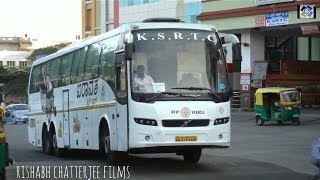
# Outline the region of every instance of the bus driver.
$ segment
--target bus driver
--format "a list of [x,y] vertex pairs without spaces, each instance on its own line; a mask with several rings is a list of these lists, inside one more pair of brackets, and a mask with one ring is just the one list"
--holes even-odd
[[134,92],[143,92],[145,93],[150,92],[154,92],[153,90],[152,83],[154,83],[154,81],[152,77],[148,75],[145,74],[145,66],[143,65],[138,65],[137,68],[136,73],[133,80],[133,88]]

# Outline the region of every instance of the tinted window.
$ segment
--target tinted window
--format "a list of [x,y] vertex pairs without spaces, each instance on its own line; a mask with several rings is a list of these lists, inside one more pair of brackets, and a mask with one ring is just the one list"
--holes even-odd
[[32,68],[30,83],[30,93],[35,93],[39,91],[39,87],[40,75],[40,67],[39,65]]
[[89,46],[85,62],[84,73],[84,80],[88,80],[99,77],[98,76],[98,69],[100,53],[100,45],[97,43],[94,44]]
[[61,59],[59,58],[55,58],[57,59],[54,59],[50,61],[45,64],[49,70],[49,74],[50,80],[52,84],[53,88],[60,86],[61,86],[61,82],[60,69]]
[[83,72],[84,68],[85,59],[87,48],[86,46],[85,48],[83,48],[74,52],[73,63],[71,70],[71,83],[75,83],[83,81],[83,76],[84,76]]
[[61,86],[70,84],[70,74],[72,62],[73,56],[73,54],[71,53],[68,54],[63,56],[62,59],[60,71],[61,79]]
[[113,51],[116,49],[118,40],[118,36],[113,38],[105,40],[101,42],[101,47],[102,51],[100,59],[99,72],[101,78],[108,82],[111,87],[114,87],[115,79],[115,68],[116,56]]

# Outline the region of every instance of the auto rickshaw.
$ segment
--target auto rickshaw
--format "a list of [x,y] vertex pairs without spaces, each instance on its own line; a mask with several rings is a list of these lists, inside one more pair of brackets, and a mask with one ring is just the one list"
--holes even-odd
[[290,121],[296,125],[300,125],[300,103],[301,105],[300,95],[295,88],[271,87],[266,88],[260,88],[256,90],[255,95],[255,111],[256,121],[259,126],[263,125],[265,121],[277,121],[278,124],[283,124],[283,122]]
[[0,180],[5,180],[6,178],[6,169],[5,169],[9,164],[10,162],[12,165],[12,160],[9,156],[8,149],[8,145],[6,141],[6,134],[4,129],[4,125],[3,122],[5,117],[4,116],[4,110],[1,106],[0,108]]

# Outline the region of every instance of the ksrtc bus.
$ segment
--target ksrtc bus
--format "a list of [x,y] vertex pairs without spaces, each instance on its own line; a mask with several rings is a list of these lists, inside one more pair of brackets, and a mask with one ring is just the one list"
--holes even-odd
[[149,19],[139,23],[125,24],[106,33],[70,45],[55,53],[33,62],[29,82],[28,92],[29,116],[28,134],[30,143],[37,147],[42,147],[45,153],[59,155],[67,149],[79,149],[98,150],[105,152],[109,163],[114,163],[129,153],[158,153],[163,152],[183,155],[185,161],[195,163],[199,161],[203,148],[228,148],[230,144],[230,95],[232,91],[229,85],[226,69],[224,43],[238,44],[239,40],[233,35],[226,35],[221,40],[215,28],[207,25],[183,23],[175,19]]

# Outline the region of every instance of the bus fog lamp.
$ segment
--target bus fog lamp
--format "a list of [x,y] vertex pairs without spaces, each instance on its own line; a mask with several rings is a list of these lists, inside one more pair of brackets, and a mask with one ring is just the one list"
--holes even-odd
[[219,134],[219,139],[222,139],[223,137],[223,135],[221,134]]
[[145,140],[148,141],[150,140],[150,136],[148,134],[146,137],[145,135]]

